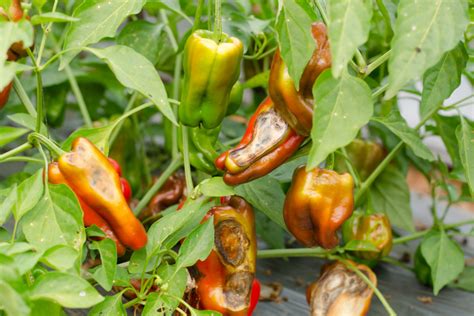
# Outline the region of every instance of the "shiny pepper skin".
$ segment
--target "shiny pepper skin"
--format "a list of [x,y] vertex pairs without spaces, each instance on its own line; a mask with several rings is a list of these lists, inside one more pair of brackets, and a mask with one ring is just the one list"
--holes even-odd
[[147,208],[140,214],[139,218],[143,220],[147,219],[154,216],[158,214],[162,211],[171,206],[179,203],[185,200],[186,196],[186,186],[184,173],[181,171],[177,171],[168,178],[161,188],[157,193],[151,200]]
[[197,280],[197,290],[201,309],[215,310],[225,315],[247,315],[254,306],[251,306],[252,298],[252,289],[255,278],[256,266],[256,238],[253,208],[246,201],[239,197],[234,196],[229,198],[224,198],[221,206],[213,207],[209,212],[207,218],[213,215],[215,231],[215,245],[208,258],[203,261],[197,261],[196,266],[199,273]]
[[[331,264],[324,265],[321,270],[321,274],[318,280],[307,288],[307,300],[310,307],[310,316],[362,316],[366,315],[370,307],[373,290],[354,272],[347,267],[344,263],[336,261]],[[376,276],[370,268],[364,265],[355,263],[348,260],[349,263],[356,267],[376,286],[377,282]]]
[[[88,205],[78,196],[76,195],[80,204],[83,214],[83,220],[86,227],[90,226],[95,225],[103,231],[107,237],[111,239],[116,243],[116,247],[118,256],[122,256],[126,250],[123,244],[120,242],[110,226],[104,218]],[[69,185],[60,170],[57,162],[51,162],[48,167],[48,181],[53,184],[62,184]]]
[[250,181],[266,175],[282,164],[296,151],[306,137],[296,134],[279,115],[275,110],[273,102],[267,97],[259,106],[254,114],[250,119],[245,133],[240,142],[236,147],[223,153],[216,159],[215,164],[218,169],[225,171],[223,179],[228,185],[235,185]]
[[146,245],[147,241],[146,231],[130,209],[121,189],[120,177],[105,155],[90,142],[85,138],[80,137],[73,140],[71,152],[61,155],[58,160],[59,169],[74,192],[91,207],[99,213],[109,224],[121,242],[126,246],[136,251]]
[[[386,156],[386,152],[382,145],[374,142],[360,139],[354,139],[349,145],[345,147],[348,158],[350,162],[357,172],[362,181],[366,180]],[[335,169],[339,172],[347,172],[346,161],[345,163],[344,158],[337,154],[335,162]]]
[[214,33],[206,30],[197,30],[189,36],[185,44],[183,60],[184,82],[179,109],[179,120],[184,125],[192,127],[202,126],[207,129],[215,128],[220,125],[227,111],[231,91],[240,74],[240,65],[243,55],[243,45],[240,40],[222,33],[221,41],[216,41]]
[[293,80],[288,73],[288,69],[280,54],[279,50],[276,51],[272,63],[269,82],[269,92],[270,96],[275,103],[276,108],[283,118],[287,121],[290,126],[300,134],[305,136],[309,135],[312,127],[313,109],[314,104],[312,92],[313,86],[318,76],[326,69],[330,68],[331,64],[331,57],[326,28],[323,23],[318,22],[312,24],[312,34],[317,46],[304,70],[299,83],[299,90],[297,90]]
[[353,178],[348,174],[339,174],[335,171],[316,168],[306,172],[305,166],[299,166],[294,173],[292,183],[287,193],[284,205],[284,218],[286,225],[295,238],[307,247],[320,246],[329,250],[338,245],[339,241],[336,232],[351,215],[353,210]]
[[347,243],[353,240],[367,242],[371,244],[379,250],[377,252],[369,251],[358,251],[354,252],[354,255],[359,258],[366,260],[378,260],[388,255],[392,248],[392,233],[390,221],[386,215],[381,213],[375,214],[368,214],[366,215],[361,212],[355,212],[343,225],[343,230],[342,228],[344,242]]

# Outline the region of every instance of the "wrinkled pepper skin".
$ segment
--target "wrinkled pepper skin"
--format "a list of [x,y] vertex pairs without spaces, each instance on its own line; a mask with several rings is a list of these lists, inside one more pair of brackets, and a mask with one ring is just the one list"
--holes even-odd
[[337,235],[337,231],[347,219],[351,216],[353,209],[353,178],[348,174],[339,174],[335,171],[316,168],[306,172],[305,166],[300,166],[295,171],[293,176],[292,183],[287,193],[284,205],[284,219],[287,227],[297,240],[308,247],[319,246],[328,249],[334,248],[339,242]]
[[136,251],[146,245],[147,241],[147,237],[146,232],[143,226],[134,215],[129,206],[122,192],[120,180],[118,174],[105,155],[89,141],[85,138],[80,137],[73,140],[71,152],[61,155],[58,160],[59,169],[74,192],[90,206],[98,212],[109,224],[121,242],[126,246]]
[[[318,280],[307,288],[307,300],[310,307],[310,316],[362,316],[366,315],[370,307],[373,290],[354,272],[348,268],[342,263],[337,261],[330,264],[324,265],[321,270],[321,274]],[[377,283],[377,278],[373,271],[367,266],[349,261],[363,273],[376,287]]]
[[297,151],[305,137],[297,134],[278,114],[275,110],[274,105],[271,99],[267,97],[259,106],[254,114],[250,119],[245,133],[239,144],[234,148],[223,153],[216,159],[215,164],[218,169],[225,171],[224,180],[228,185],[235,185],[250,181],[266,175],[282,164]]
[[311,132],[313,113],[313,104],[314,104],[312,92],[313,86],[318,76],[326,69],[330,68],[331,64],[331,58],[328,38],[326,28],[323,23],[317,22],[312,24],[312,34],[317,46],[304,70],[299,83],[299,90],[297,90],[293,80],[288,73],[288,69],[281,56],[278,49],[274,56],[270,72],[269,85],[269,92],[270,96],[275,103],[275,107],[290,126],[302,135],[308,136]]
[[227,35],[223,33],[220,42],[215,42],[214,33],[206,30],[197,30],[189,36],[185,44],[183,62],[184,82],[179,109],[179,119],[182,124],[192,127],[197,127],[201,125],[208,129],[219,127],[227,111],[231,91],[240,74],[240,65],[243,55],[243,43],[238,39]]
[[[386,156],[386,152],[382,145],[375,142],[359,139],[355,139],[345,148],[349,160],[353,167],[357,172],[362,181],[366,180],[370,175],[383,160]],[[335,161],[335,169],[339,172],[346,172],[348,171],[343,157],[337,154]]]
[[[81,207],[83,214],[83,220],[86,227],[94,225],[98,227],[104,232],[107,237],[111,239],[116,243],[116,247],[118,256],[122,256],[125,252],[125,248],[121,242],[120,242],[110,226],[102,216],[101,216],[93,209],[83,201],[80,197],[76,195]],[[62,174],[60,170],[57,162],[51,162],[48,167],[48,181],[53,184],[63,184],[69,186],[67,181]]]
[[431,287],[433,287],[433,280],[431,274],[431,268],[423,256],[421,250],[421,246],[418,246],[414,256],[414,270],[417,280],[422,284]]
[[375,260],[379,260],[389,254],[392,248],[392,241],[393,239],[391,225],[387,215],[380,213],[366,215],[360,212],[355,212],[343,225],[342,233],[344,242],[347,243],[353,240],[362,241],[370,243],[378,249],[378,252],[366,251],[358,251],[354,252],[354,255],[359,258],[370,261]]
[[207,218],[214,215],[215,239],[215,245],[208,258],[203,261],[198,261],[195,266],[199,272],[197,283],[197,291],[202,309],[214,310],[226,315],[248,315],[251,302],[252,290],[256,269],[256,238],[253,208],[241,197],[233,196],[222,200],[222,205],[214,207],[208,212]]
[[158,214],[162,211],[171,206],[179,203],[185,200],[186,194],[186,186],[184,173],[181,171],[177,171],[169,177],[161,188],[157,193],[151,200],[147,208],[140,214],[139,218],[142,220],[152,217]]

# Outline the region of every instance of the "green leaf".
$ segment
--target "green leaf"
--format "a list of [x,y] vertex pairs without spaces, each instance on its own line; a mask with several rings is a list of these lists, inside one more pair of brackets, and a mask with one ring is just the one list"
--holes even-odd
[[30,315],[28,316],[64,316],[64,312],[61,306],[53,302],[45,300],[37,300],[32,302],[32,311]]
[[109,139],[111,134],[113,130],[113,124],[109,124],[101,127],[93,128],[82,128],[78,129],[69,135],[67,139],[63,142],[62,146],[61,146],[63,150],[68,151],[71,149],[72,143],[77,137],[84,137],[93,143],[93,144],[107,155],[108,153]]
[[316,43],[312,36],[311,29],[311,25],[316,19],[315,13],[306,1],[288,0],[284,0],[282,8],[277,18],[277,31],[281,54],[281,56],[288,68],[288,71],[298,90],[300,78],[316,47]]
[[431,269],[431,275],[433,282],[433,291],[436,296],[444,286],[460,275],[464,268],[464,254],[459,245],[448,237],[444,231],[431,234],[421,242],[421,252]]
[[6,58],[3,57],[7,55],[7,52],[11,45],[16,42],[22,42],[25,47],[31,46],[33,42],[33,28],[30,22],[26,20],[21,20],[18,22],[4,22],[0,23],[0,34],[2,35],[0,38],[0,56],[2,56],[0,60],[0,91],[2,91],[12,80],[16,72],[16,67],[14,63],[6,64]]
[[82,217],[82,211],[75,195],[66,185],[53,185],[49,184],[49,195],[46,193],[33,209],[25,215],[21,222],[24,234],[27,240],[39,250],[46,250],[56,245],[71,245],[75,250],[80,250],[85,240],[85,235]]
[[195,264],[199,260],[203,261],[208,257],[213,247],[214,243],[214,224],[213,217],[211,217],[194,229],[184,241],[180,248],[178,257],[176,261],[176,265],[179,269],[191,266]]
[[38,15],[34,15],[31,19],[31,24],[36,25],[51,22],[60,23],[75,22],[79,21],[79,19],[74,17],[72,17],[60,12],[46,12],[48,13],[43,13]]
[[386,127],[403,141],[413,152],[417,156],[423,159],[431,161],[435,159],[433,155],[429,149],[422,141],[419,136],[417,132],[408,126],[405,121],[401,116],[398,111],[391,111],[389,115],[385,117],[376,117],[371,120],[378,122]]
[[3,225],[6,221],[12,212],[13,208],[14,208],[17,201],[18,194],[17,193],[17,186],[16,182],[13,186],[7,189],[0,191],[0,225]]
[[97,291],[94,287],[81,277],[61,272],[49,272],[39,277],[31,290],[30,299],[34,300],[41,299],[47,299],[69,308],[87,308],[95,305],[98,303],[103,301],[104,299]]
[[160,48],[162,44],[159,39],[164,27],[162,24],[158,25],[157,24],[142,20],[138,20],[129,23],[123,28],[117,38],[117,44],[127,46],[144,56],[153,64],[157,64],[160,51]]
[[411,232],[415,232],[410,202],[410,192],[404,175],[396,166],[389,165],[379,176],[372,185],[370,189],[370,197],[374,210],[385,213],[389,217],[391,224],[397,227]]
[[200,192],[204,195],[210,197],[217,197],[235,195],[234,188],[228,185],[224,182],[222,177],[212,177],[201,182],[199,185]]
[[144,0],[119,1],[101,0],[84,0],[74,9],[73,16],[81,21],[70,23],[66,31],[66,35],[64,42],[63,50],[69,50],[61,57],[60,70],[64,68],[79,52],[83,48],[95,43],[106,37],[113,37],[117,29],[128,16],[140,12],[144,4]]
[[438,63],[426,71],[423,77],[423,87],[422,98],[420,106],[420,111],[421,117],[425,117],[429,112],[437,108],[443,101],[449,97],[456,88],[460,85],[462,73],[466,65],[468,57],[463,43],[461,41],[453,50],[446,52]]
[[72,268],[79,258],[79,252],[75,249],[69,246],[65,245],[57,245],[47,250],[41,258],[41,262],[54,269],[60,271],[64,272]]
[[262,212],[275,223],[286,230],[286,226],[284,222],[282,213],[285,195],[278,181],[268,176],[234,187],[236,194],[242,197],[254,207]]
[[107,296],[103,301],[92,308],[88,314],[88,316],[126,316],[127,314],[125,309],[122,303],[122,292],[112,296]]
[[[36,127],[36,117],[34,117],[28,114],[24,113],[17,113],[8,116],[8,119],[30,130],[34,131]],[[42,122],[41,127],[41,133],[46,134],[47,134],[47,129],[46,127]]]
[[106,291],[110,291],[113,285],[113,281],[115,277],[116,273],[117,263],[117,254],[115,242],[109,238],[105,238],[100,241],[93,241],[90,247],[92,249],[96,249],[99,251],[101,260],[101,265],[95,268],[92,274],[94,278]]
[[467,120],[460,114],[461,124],[456,130],[456,137],[458,141],[459,147],[459,153],[467,182],[469,186],[472,198],[474,195],[474,127],[466,121]]
[[[181,268],[177,269],[176,265],[172,266],[166,264],[161,266],[157,271],[157,273],[162,280],[167,280],[168,288],[166,293],[172,295],[176,297],[183,297],[187,286],[188,274],[187,269]],[[176,308],[180,304],[179,300],[173,298],[169,296],[164,297],[163,294],[162,299],[168,309],[175,310]]]
[[14,290],[10,285],[2,280],[0,280],[0,291],[2,298],[0,301],[0,310],[5,311],[6,315],[10,316],[23,315],[29,315],[31,311],[30,309],[23,299],[21,295]]
[[263,212],[259,211],[255,213],[255,225],[257,236],[263,240],[271,248],[276,249],[280,249],[285,248],[285,230],[278,225],[267,217]]
[[329,1],[327,6],[328,8],[328,31],[332,60],[332,72],[334,77],[338,78],[354,55],[359,46],[363,44],[367,41],[370,28],[370,23],[372,15],[372,0],[346,0],[344,1]]
[[158,73],[151,62],[142,55],[138,53],[131,48],[126,46],[117,45],[101,49],[87,49],[106,62],[114,73],[117,79],[125,86],[138,91],[153,102],[163,114],[167,118],[175,124],[177,123],[173,112],[168,101],[167,94],[162,81]]
[[25,134],[28,130],[22,128],[18,128],[6,126],[0,126],[0,147],[1,147],[15,140]]
[[474,292],[474,267],[472,266],[466,266],[463,271],[455,281],[450,284],[450,286],[472,292]]
[[437,133],[441,138],[451,158],[453,169],[456,170],[462,168],[462,164],[460,156],[459,146],[457,141],[456,132],[456,128],[461,125],[460,118],[459,116],[444,116],[437,114],[433,116],[436,123],[437,130],[436,128]]
[[316,110],[314,111],[313,120],[313,127],[311,132],[311,136],[313,143],[308,158],[308,163],[307,168],[311,169],[319,165],[328,155],[336,150],[349,144],[356,136],[361,127],[367,124],[373,112],[373,102],[370,89],[366,83],[362,80],[345,73],[338,79],[333,78],[329,68],[319,76],[313,88],[313,92]]
[[392,43],[392,51],[389,62],[389,85],[385,98],[390,100],[405,85],[410,81],[419,78],[430,67],[436,63],[446,51],[453,49],[461,39],[468,22],[467,4],[466,0],[401,0],[398,6],[397,18]]
[[155,292],[151,292],[147,297],[145,306],[142,313],[142,316],[157,316],[166,315],[165,311],[166,312],[171,312],[174,310],[167,306],[166,302],[164,301],[162,296],[159,293]]
[[39,202],[43,195],[44,188],[43,179],[43,170],[41,169],[18,185],[16,203],[12,210],[14,217],[18,221]]

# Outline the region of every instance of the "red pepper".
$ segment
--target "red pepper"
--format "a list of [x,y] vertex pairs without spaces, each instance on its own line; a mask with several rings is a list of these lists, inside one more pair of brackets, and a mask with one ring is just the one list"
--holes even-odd
[[259,279],[254,278],[252,285],[251,296],[250,301],[250,305],[248,311],[248,316],[251,316],[256,307],[257,303],[258,305],[261,290],[261,286],[259,281],[257,280]]

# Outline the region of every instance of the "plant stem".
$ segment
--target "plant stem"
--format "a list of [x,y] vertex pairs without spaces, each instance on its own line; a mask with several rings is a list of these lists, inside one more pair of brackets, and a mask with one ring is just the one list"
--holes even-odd
[[[109,147],[111,147],[119,133],[124,123],[124,121],[121,121],[121,122],[117,124],[111,135],[109,142]],[[134,91],[136,92],[133,92],[125,109],[124,110],[124,115],[133,108],[134,105],[137,97],[138,97],[138,92]]]
[[7,158],[13,157],[14,156],[31,148],[32,148],[32,145],[29,143],[25,143],[15,148],[0,155],[0,162],[7,160]]
[[218,43],[221,41],[222,33],[222,25],[221,6],[221,0],[215,0],[214,5],[215,3],[215,11],[214,34],[214,38]]
[[28,137],[28,139],[30,143],[35,144],[35,140],[42,144],[46,146],[52,155],[58,157],[64,154],[65,152],[57,145],[47,137],[39,133],[33,132]]
[[382,294],[369,278],[363,273],[353,264],[347,260],[340,258],[337,259],[342,262],[349,269],[357,274],[374,292],[390,316],[395,316],[397,315],[385,298]]
[[383,2],[383,0],[376,0],[377,5],[384,19],[385,24],[388,30],[390,30],[390,33],[393,34],[393,31],[391,26],[391,22],[388,10]]
[[353,178],[355,186],[355,187],[359,187],[360,185],[360,180],[359,176],[354,169],[350,160],[348,157],[345,147],[341,147],[340,152],[339,154],[343,156],[344,162],[347,169]]
[[385,92],[388,87],[388,83],[387,83],[383,85],[377,89],[372,93],[372,98],[376,99],[379,96],[384,92]]
[[359,49],[356,49],[355,56],[357,63],[357,64],[359,68],[359,72],[365,72],[363,71],[367,68],[367,64],[362,54]]
[[362,72],[364,75],[364,77],[366,77],[373,71],[381,65],[386,61],[388,60],[391,54],[391,50],[389,50],[386,52],[371,63],[363,68],[362,67]]
[[173,173],[182,165],[182,161],[179,157],[173,160],[169,166],[165,169],[158,179],[147,192],[140,201],[134,210],[134,214],[138,216],[145,207],[156,193],[163,185],[169,177]]
[[192,32],[194,32],[199,26],[202,14],[203,4],[204,6],[204,0],[198,0],[198,2],[194,18],[194,20],[191,33]]
[[14,79],[14,83],[13,87],[17,95],[25,107],[27,111],[31,116],[35,117],[37,116],[37,112],[22,85],[17,76],[15,76]]
[[43,160],[37,158],[22,156],[18,156],[16,157],[12,157],[1,160],[0,159],[0,163],[17,162],[27,162],[43,164]]
[[36,97],[36,109],[37,113],[36,118],[36,123],[35,130],[37,133],[41,133],[41,127],[43,120],[43,106],[44,102],[43,97],[43,87],[41,73],[38,66],[37,62],[33,54],[29,48],[26,49],[26,50],[29,56],[32,61],[35,68],[34,70],[37,82]]
[[85,125],[90,128],[92,127],[92,121],[89,113],[78,84],[76,79],[72,72],[72,71],[69,65],[66,65],[64,69],[66,73],[72,89],[73,93],[74,94],[84,121]]
[[322,249],[324,248],[300,248],[278,249],[274,249],[258,250],[257,257],[263,259],[270,258],[293,257],[316,257],[325,258],[335,252],[334,248],[331,250]]
[[[182,67],[182,54],[179,54],[176,58],[173,79],[174,83],[173,86],[172,95],[174,99],[178,99],[180,92],[181,73]],[[172,159],[176,159],[179,153],[178,150],[178,126],[172,124]],[[177,106],[172,106],[175,117],[179,116],[178,115],[178,111]]]
[[320,13],[323,20],[324,24],[328,25],[328,18],[324,9],[322,5],[319,0],[315,0],[315,4],[317,8]]
[[179,46],[176,39],[174,34],[169,25],[169,21],[166,14],[164,10],[160,10],[159,13],[162,20],[163,20],[165,31],[167,34],[171,44],[174,51],[177,52],[179,48]]
[[[418,239],[423,237],[432,230],[430,229],[425,229],[427,230],[420,231],[406,236],[395,238],[393,240],[393,244],[399,244]],[[466,220],[450,224],[443,224],[443,228],[446,230],[452,229],[461,226],[473,224],[474,226],[474,219],[469,219],[471,220]]]
[[[53,24],[53,22],[51,22],[44,28],[43,29],[43,33],[41,41],[40,46],[37,57],[38,63],[38,65],[41,65],[41,61],[43,52],[45,47],[47,37],[50,31]],[[58,0],[54,0],[54,1],[51,13],[52,12],[53,13],[56,11],[58,3]]]
[[183,146],[183,154],[184,164],[185,176],[187,192],[193,192],[193,184],[191,170],[190,166],[189,153],[188,132],[187,127],[183,125],[181,125],[181,129]]
[[441,110],[448,110],[457,108],[461,103],[473,97],[474,97],[474,94],[472,94],[452,104],[441,108]]

